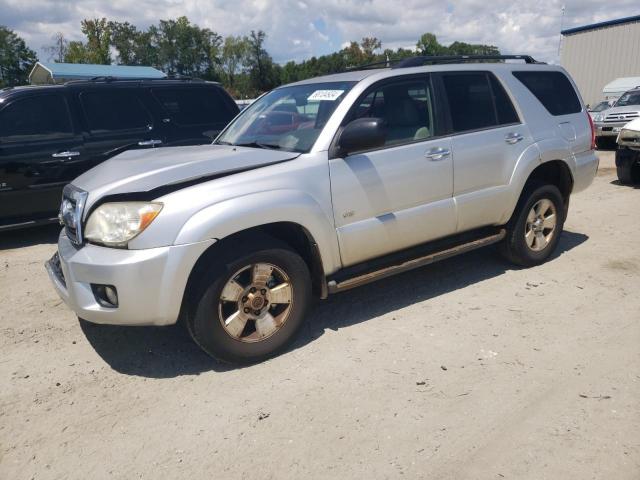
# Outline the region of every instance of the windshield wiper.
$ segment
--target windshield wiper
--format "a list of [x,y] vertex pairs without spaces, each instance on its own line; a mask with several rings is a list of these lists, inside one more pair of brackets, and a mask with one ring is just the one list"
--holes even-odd
[[242,143],[234,144],[234,146],[243,147],[259,148],[268,149],[281,149],[280,145],[269,144],[257,142],[253,141],[255,142]]

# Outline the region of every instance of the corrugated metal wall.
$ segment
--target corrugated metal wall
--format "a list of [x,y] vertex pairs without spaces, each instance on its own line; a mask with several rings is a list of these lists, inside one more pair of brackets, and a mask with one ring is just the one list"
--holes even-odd
[[561,64],[571,75],[577,84],[585,102],[593,105],[603,100],[602,89],[608,83],[619,77],[640,76],[640,22],[635,22],[565,35],[562,40]]

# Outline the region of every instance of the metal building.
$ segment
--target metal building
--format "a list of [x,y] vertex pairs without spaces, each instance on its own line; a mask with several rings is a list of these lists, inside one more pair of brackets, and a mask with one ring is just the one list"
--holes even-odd
[[604,99],[602,92],[605,85],[620,77],[640,77],[640,15],[568,29],[562,30],[562,48],[560,58],[561,65],[570,73],[577,84],[585,102],[591,105],[596,104]]

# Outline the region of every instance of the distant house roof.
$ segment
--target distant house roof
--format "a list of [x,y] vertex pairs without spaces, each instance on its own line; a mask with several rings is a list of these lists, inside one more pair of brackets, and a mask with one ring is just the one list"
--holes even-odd
[[109,76],[121,78],[162,78],[166,77],[165,73],[152,67],[144,66],[133,66],[111,65],[56,63],[51,63],[37,62],[33,68],[29,76],[30,83],[35,84],[58,83],[70,80],[83,79],[88,79],[96,77]]
[[561,31],[561,35],[569,35],[602,28],[623,24],[636,22],[640,22],[640,14],[635,16],[631,16],[618,19],[601,22],[584,26],[567,29]]
[[623,78],[618,78],[613,81],[609,83],[603,88],[603,92],[605,95],[609,93],[619,93],[619,94],[640,86],[640,77],[621,77]]

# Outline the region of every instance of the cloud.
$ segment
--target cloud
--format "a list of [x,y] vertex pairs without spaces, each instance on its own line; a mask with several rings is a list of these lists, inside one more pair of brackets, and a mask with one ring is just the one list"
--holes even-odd
[[427,32],[436,34],[440,42],[446,44],[456,41],[497,45],[503,53],[530,54],[544,61],[557,61],[557,56],[562,6],[565,5],[564,28],[572,27],[625,16],[637,10],[637,0],[618,0],[607,2],[591,0],[539,0],[535,2],[514,2],[510,0],[466,0],[446,2],[436,0],[233,0],[0,0],[1,23],[17,31],[33,49],[46,59],[42,47],[51,43],[51,37],[60,30],[71,40],[82,39],[79,22],[84,18],[104,17],[146,27],[162,19],[185,15],[193,22],[224,35],[238,35],[261,29],[267,33],[267,49],[277,62],[302,59],[335,51],[347,42],[370,36],[381,38],[384,48],[413,47],[421,34]]

